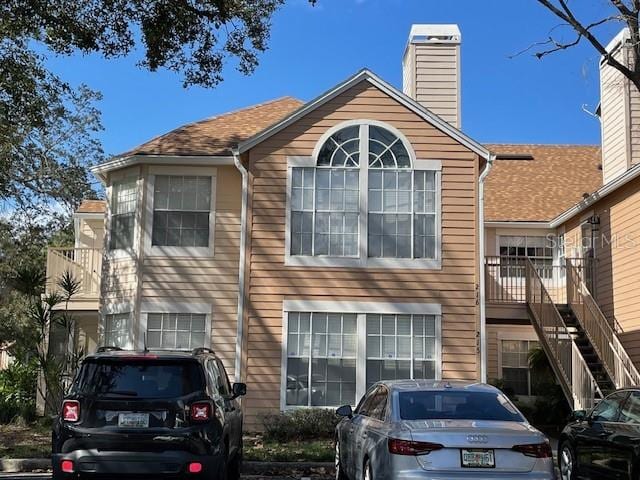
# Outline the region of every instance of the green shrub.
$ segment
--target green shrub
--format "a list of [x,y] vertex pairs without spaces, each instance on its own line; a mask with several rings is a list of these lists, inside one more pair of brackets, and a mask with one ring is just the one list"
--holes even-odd
[[295,440],[307,440],[332,439],[335,435],[335,429],[341,418],[336,415],[334,409],[330,409],[310,408],[312,409],[302,409],[276,414],[269,414],[263,417],[264,435],[266,440],[280,441]]
[[37,369],[34,362],[25,364],[19,362],[15,362],[6,369],[0,372],[0,423],[8,423],[20,418],[28,422],[35,420],[35,405],[37,374]]

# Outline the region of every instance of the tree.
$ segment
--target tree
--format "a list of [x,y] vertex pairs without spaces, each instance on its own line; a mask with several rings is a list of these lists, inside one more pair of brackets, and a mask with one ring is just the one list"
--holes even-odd
[[[535,45],[548,47],[537,52],[536,56],[540,59],[550,54],[570,48],[577,45],[583,40],[588,41],[602,56],[605,62],[620,72],[627,78],[640,90],[640,0],[606,0],[610,8],[599,18],[591,19],[587,22],[579,19],[575,8],[580,2],[574,3],[569,7],[569,0],[536,0],[543,6],[564,22],[560,25],[569,27],[575,32],[575,38],[570,41],[561,41],[550,35],[547,41]],[[630,58],[628,62],[620,60],[606,50],[607,41],[600,40],[595,31],[599,27],[608,24],[619,24],[628,29],[630,39],[629,46]]]

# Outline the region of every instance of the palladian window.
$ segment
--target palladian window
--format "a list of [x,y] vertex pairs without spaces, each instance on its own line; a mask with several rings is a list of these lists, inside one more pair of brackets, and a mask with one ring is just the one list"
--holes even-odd
[[323,140],[312,163],[292,165],[290,172],[290,213],[288,254],[292,257],[329,257],[358,260],[362,263],[373,263],[378,259],[408,259],[439,260],[439,220],[438,215],[440,198],[438,162],[422,162],[418,166],[410,146],[400,135],[378,124],[363,123],[338,129]]

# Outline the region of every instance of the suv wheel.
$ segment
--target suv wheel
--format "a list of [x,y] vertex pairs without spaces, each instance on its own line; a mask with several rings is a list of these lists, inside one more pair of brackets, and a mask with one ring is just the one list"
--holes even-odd
[[243,460],[243,447],[241,443],[239,450],[232,460],[231,458],[227,470],[227,475],[226,480],[240,480]]

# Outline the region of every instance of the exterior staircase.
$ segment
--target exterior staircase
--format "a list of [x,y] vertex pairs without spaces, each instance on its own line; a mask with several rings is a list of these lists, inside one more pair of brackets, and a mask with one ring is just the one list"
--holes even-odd
[[589,409],[610,392],[619,388],[640,385],[640,374],[619,340],[615,331],[596,303],[578,269],[567,260],[566,273],[566,304],[557,304],[547,289],[538,269],[528,258],[526,268],[526,301],[532,323],[540,339],[540,343],[548,358],[569,403],[575,409]]
[[616,389],[615,385],[606,371],[595,350],[584,330],[580,324],[575,314],[568,305],[559,305],[558,309],[581,355],[585,361],[602,394],[604,397]]

